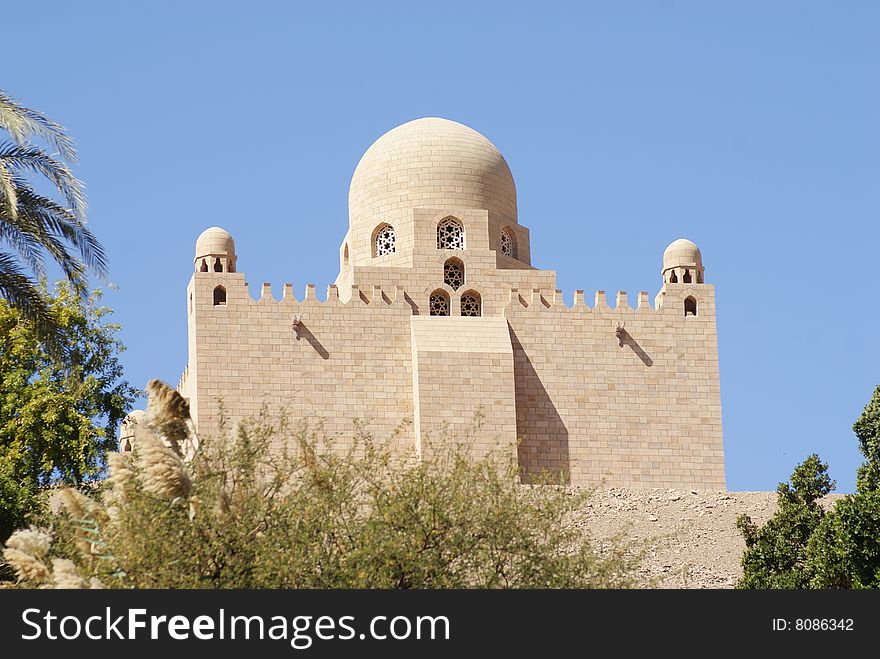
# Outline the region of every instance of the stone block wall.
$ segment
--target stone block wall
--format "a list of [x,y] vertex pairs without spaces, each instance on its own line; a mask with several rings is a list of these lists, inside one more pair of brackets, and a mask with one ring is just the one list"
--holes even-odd
[[[637,310],[630,307],[624,294],[619,300],[612,310],[601,293],[591,309],[578,295],[572,308],[540,296],[527,299],[517,293],[506,311],[514,357],[520,465],[527,474],[560,473],[575,484],[601,484],[620,487],[676,487],[725,488],[725,481],[713,286],[666,285],[659,298],[663,307],[651,310],[646,293],[641,293]],[[684,315],[684,299],[691,295],[697,300],[697,316]]]

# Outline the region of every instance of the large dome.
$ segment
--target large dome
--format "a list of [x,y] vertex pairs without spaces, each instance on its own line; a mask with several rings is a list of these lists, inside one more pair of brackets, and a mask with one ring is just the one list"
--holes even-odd
[[421,118],[396,127],[375,141],[361,159],[352,178],[349,195],[350,226],[363,222],[373,223],[400,209],[416,207],[484,209],[503,216],[509,221],[517,222],[515,183],[507,163],[496,147],[480,133],[459,123],[439,118]]

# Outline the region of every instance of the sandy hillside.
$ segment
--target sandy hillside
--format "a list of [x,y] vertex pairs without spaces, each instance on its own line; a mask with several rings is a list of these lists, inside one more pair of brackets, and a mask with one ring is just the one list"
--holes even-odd
[[736,517],[745,512],[757,523],[762,523],[772,515],[776,507],[776,492],[736,492],[659,489],[634,490],[613,488],[595,491],[575,523],[598,542],[622,532],[635,541],[646,541],[647,554],[643,569],[644,576],[654,579],[660,588],[732,588],[741,575],[740,558],[745,545],[735,525]]

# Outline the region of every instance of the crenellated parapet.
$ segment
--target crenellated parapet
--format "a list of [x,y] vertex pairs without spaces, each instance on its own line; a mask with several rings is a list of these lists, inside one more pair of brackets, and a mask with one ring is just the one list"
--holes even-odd
[[350,286],[351,294],[347,300],[342,300],[337,284],[330,284],[327,288],[323,299],[318,297],[316,285],[312,283],[307,283],[302,297],[297,296],[292,283],[283,283],[281,300],[275,297],[271,283],[265,282],[261,286],[260,297],[256,300],[249,295],[244,298],[244,302],[255,305],[272,304],[298,306],[357,307],[363,306],[378,307],[409,307],[407,300],[408,296],[403,287],[397,286],[390,287],[359,285]]
[[[617,291],[613,307],[609,303],[605,291],[599,290],[594,293],[592,305],[588,303],[582,289],[575,290],[571,304],[565,302],[562,290],[522,289],[511,288],[509,292],[509,301],[503,310],[505,316],[525,311],[538,312],[546,311],[568,313],[606,313],[619,314],[664,312],[663,305],[652,307],[647,291],[641,291],[637,294],[634,308],[630,303],[628,293],[624,291]],[[708,297],[708,292],[712,288],[702,284],[701,286],[666,286],[661,290],[661,294],[667,293],[683,300],[692,296],[697,302]],[[666,298],[658,295],[657,300],[662,301]]]
[[[258,299],[251,296],[241,274],[230,273],[225,277],[205,277],[211,291],[212,306],[225,307],[244,304],[249,306],[280,305],[295,308],[311,306],[350,308],[367,306],[373,308],[405,308],[415,315],[428,315],[428,306],[423,304],[434,294],[444,294],[450,300],[452,315],[461,315],[461,297],[466,293],[485,298],[486,290],[474,283],[456,291],[442,284],[411,292],[400,286],[386,286],[358,284],[349,286],[350,296],[344,300],[336,283],[329,285],[323,298],[318,296],[316,284],[310,283],[306,285],[301,295],[297,295],[293,283],[284,283],[281,288],[281,298],[277,298],[270,282],[262,282]],[[669,300],[675,300],[676,308],[686,300],[697,308],[713,296],[713,286],[704,284],[664,284],[652,305],[647,291],[640,291],[632,298],[627,291],[617,291],[612,301],[603,289],[594,292],[589,302],[583,289],[575,290],[569,304],[561,289],[524,288],[510,288],[501,297],[507,301],[498,308],[485,310],[483,314],[507,316],[523,312],[594,313],[628,314],[633,313],[667,313],[671,307]],[[414,300],[426,306],[421,313]],[[236,284],[242,290],[235,292]],[[691,315],[698,315],[691,309]]]
[[187,364],[179,380],[177,387],[177,391],[182,393],[187,390],[189,379],[189,364]]

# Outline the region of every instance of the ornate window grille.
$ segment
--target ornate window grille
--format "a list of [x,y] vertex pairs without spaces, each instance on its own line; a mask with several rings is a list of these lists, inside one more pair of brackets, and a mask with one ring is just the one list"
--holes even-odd
[[461,299],[461,316],[476,317],[481,316],[481,301],[479,295],[474,292],[468,292],[463,295]]
[[450,305],[448,295],[443,291],[435,291],[430,297],[430,316],[450,316]]
[[444,283],[450,286],[454,290],[456,290],[465,284],[464,269],[463,264],[457,259],[449,259],[444,265]]
[[501,236],[501,250],[502,254],[509,257],[516,258],[514,247],[514,242],[512,234],[509,229],[505,227],[502,231]]
[[453,217],[444,218],[438,225],[437,230],[437,249],[447,249],[462,250],[465,248],[464,229],[461,223]]
[[389,225],[385,225],[376,233],[375,240],[375,256],[381,256],[395,252],[395,235],[394,228]]

